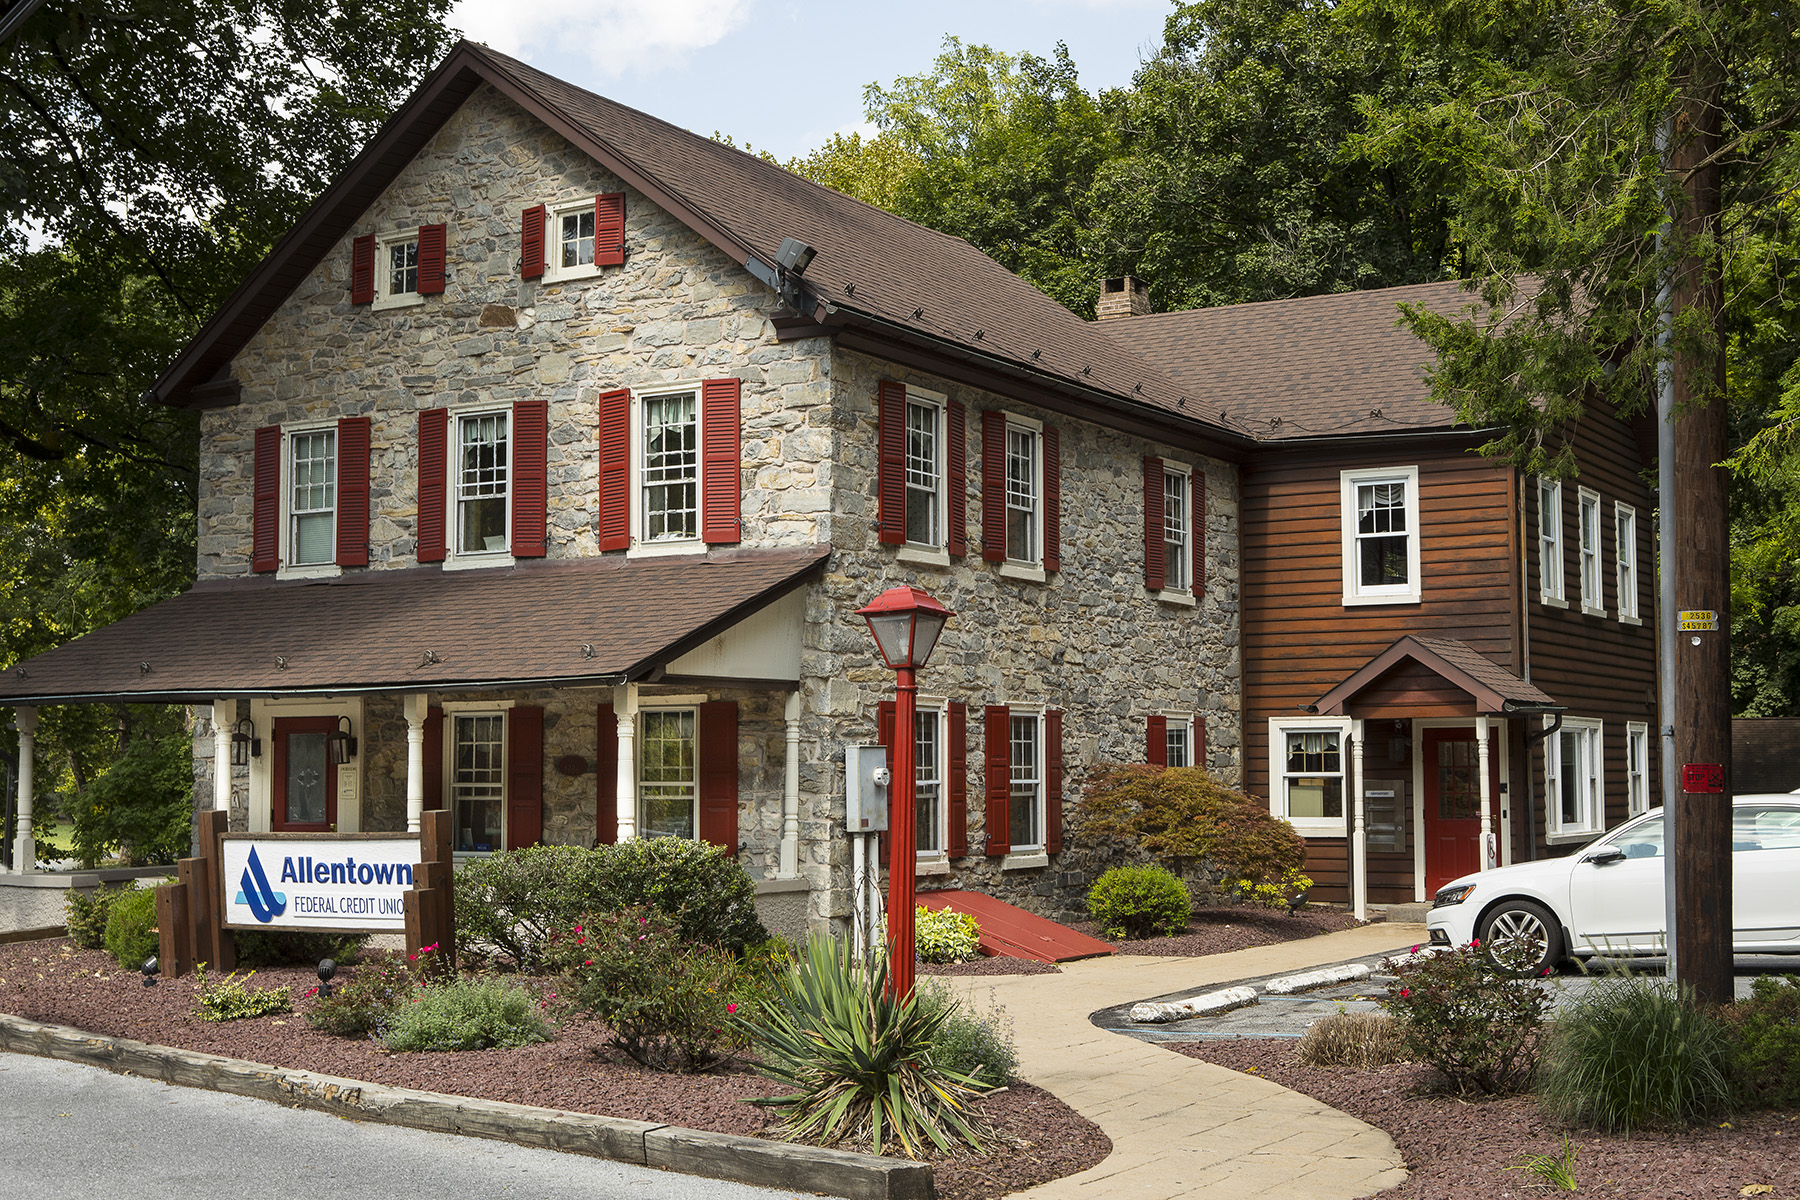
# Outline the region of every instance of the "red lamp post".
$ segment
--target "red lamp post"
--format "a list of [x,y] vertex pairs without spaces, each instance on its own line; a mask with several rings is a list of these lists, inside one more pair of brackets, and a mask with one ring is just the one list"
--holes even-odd
[[896,672],[896,699],[892,754],[889,834],[891,841],[887,922],[890,957],[890,985],[898,996],[910,995],[914,981],[914,932],[916,833],[916,671],[925,665],[952,613],[927,593],[911,585],[888,589],[857,614],[864,617],[887,666]]

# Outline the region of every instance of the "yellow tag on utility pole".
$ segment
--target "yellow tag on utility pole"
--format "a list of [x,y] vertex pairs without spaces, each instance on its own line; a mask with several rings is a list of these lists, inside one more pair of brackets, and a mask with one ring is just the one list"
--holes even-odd
[[1680,632],[1702,632],[1718,630],[1718,613],[1713,610],[1681,610],[1678,614]]

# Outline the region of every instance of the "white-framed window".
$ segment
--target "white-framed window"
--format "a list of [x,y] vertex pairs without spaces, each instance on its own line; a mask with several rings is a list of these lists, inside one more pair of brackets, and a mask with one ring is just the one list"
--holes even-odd
[[1008,816],[1010,854],[1040,850],[1044,844],[1044,751],[1042,712],[1021,712],[1014,708],[1009,715],[1010,773]]
[[1602,577],[1601,499],[1598,493],[1581,486],[1578,490],[1581,605],[1583,613],[1605,616]]
[[908,386],[905,405],[905,533],[907,546],[933,551],[943,551],[946,545],[945,499],[946,429],[944,399]]
[[1346,718],[1271,718],[1269,731],[1271,796],[1271,813],[1286,820],[1300,833],[1342,837],[1346,832],[1345,811],[1350,723]]
[[286,452],[284,457],[285,551],[281,557],[282,574],[336,573],[337,475],[337,432],[334,426],[285,430]]
[[504,409],[455,413],[453,420],[454,445],[449,493],[452,557],[510,556],[509,530],[510,510],[510,412]]
[[416,229],[388,235],[379,239],[376,247],[375,276],[375,293],[372,309],[394,308],[422,303],[424,298],[419,292],[419,235]]
[[639,833],[644,837],[676,837],[692,840],[698,837],[699,804],[698,785],[698,708],[689,707],[642,710],[639,715],[638,772]]
[[1417,466],[1345,471],[1341,473],[1341,507],[1343,550],[1343,604],[1418,603],[1421,598],[1418,475]]
[[942,857],[945,852],[945,793],[947,732],[944,708],[939,704],[921,701],[915,713],[915,786],[916,852],[921,857]]
[[1618,617],[1621,623],[1634,624],[1639,623],[1636,517],[1636,511],[1633,506],[1615,502],[1616,585]]
[[1195,747],[1193,733],[1194,720],[1191,714],[1165,714],[1165,765],[1169,768],[1178,768],[1194,766]]
[[1565,606],[1564,565],[1562,534],[1562,501],[1561,482],[1541,477],[1538,482],[1538,531],[1540,598],[1544,603],[1559,607]]
[[1192,518],[1191,472],[1186,468],[1165,462],[1163,486],[1164,512],[1163,523],[1165,590],[1171,591],[1187,589],[1193,587]]
[[1040,424],[1008,416],[1006,427],[1005,470],[1006,538],[1006,557],[1009,562],[1038,566],[1042,557],[1042,437]]
[[446,711],[446,718],[451,727],[449,785],[453,819],[452,846],[458,852],[481,853],[505,850],[506,711]]
[[692,388],[675,391],[648,393],[637,398],[638,418],[636,428],[638,479],[636,544],[639,549],[662,546],[689,548],[700,539],[701,464],[699,455],[701,414],[699,389]]
[[1626,755],[1628,814],[1633,817],[1643,813],[1649,809],[1649,741],[1648,724],[1644,722],[1626,722]]
[[[1566,717],[1557,734],[1545,740],[1548,812],[1547,835],[1551,840],[1572,840],[1601,832],[1605,829],[1604,796],[1603,720]],[[1554,718],[1546,718],[1546,724],[1552,723]]]
[[595,259],[596,209],[593,195],[558,205],[545,207],[545,281],[565,281],[598,274]]

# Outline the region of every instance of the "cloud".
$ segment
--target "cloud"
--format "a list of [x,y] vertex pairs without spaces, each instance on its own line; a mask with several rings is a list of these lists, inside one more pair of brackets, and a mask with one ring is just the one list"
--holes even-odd
[[536,0],[522,4],[515,0],[456,0],[447,22],[472,40],[485,43],[505,53],[527,58],[536,53],[579,53],[581,47],[602,74],[616,77],[629,71],[650,72],[714,44],[742,27],[750,16],[753,0]]

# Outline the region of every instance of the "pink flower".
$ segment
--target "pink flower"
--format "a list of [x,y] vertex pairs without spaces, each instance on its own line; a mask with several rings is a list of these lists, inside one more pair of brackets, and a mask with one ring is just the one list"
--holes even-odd
[[1420,951],[1420,944],[1414,944],[1411,949],[1411,953],[1416,954]]
[[737,1010],[738,1006],[735,1002],[726,1004],[726,1010],[728,1014],[734,1014]]
[[1402,988],[1399,993],[1400,998],[1405,998],[1410,997],[1411,994],[1410,989]]
[[1471,948],[1479,948],[1481,944],[1480,940],[1478,939],[1472,939],[1468,946]]
[[579,934],[583,932],[583,926],[578,925],[574,927],[574,932]]

